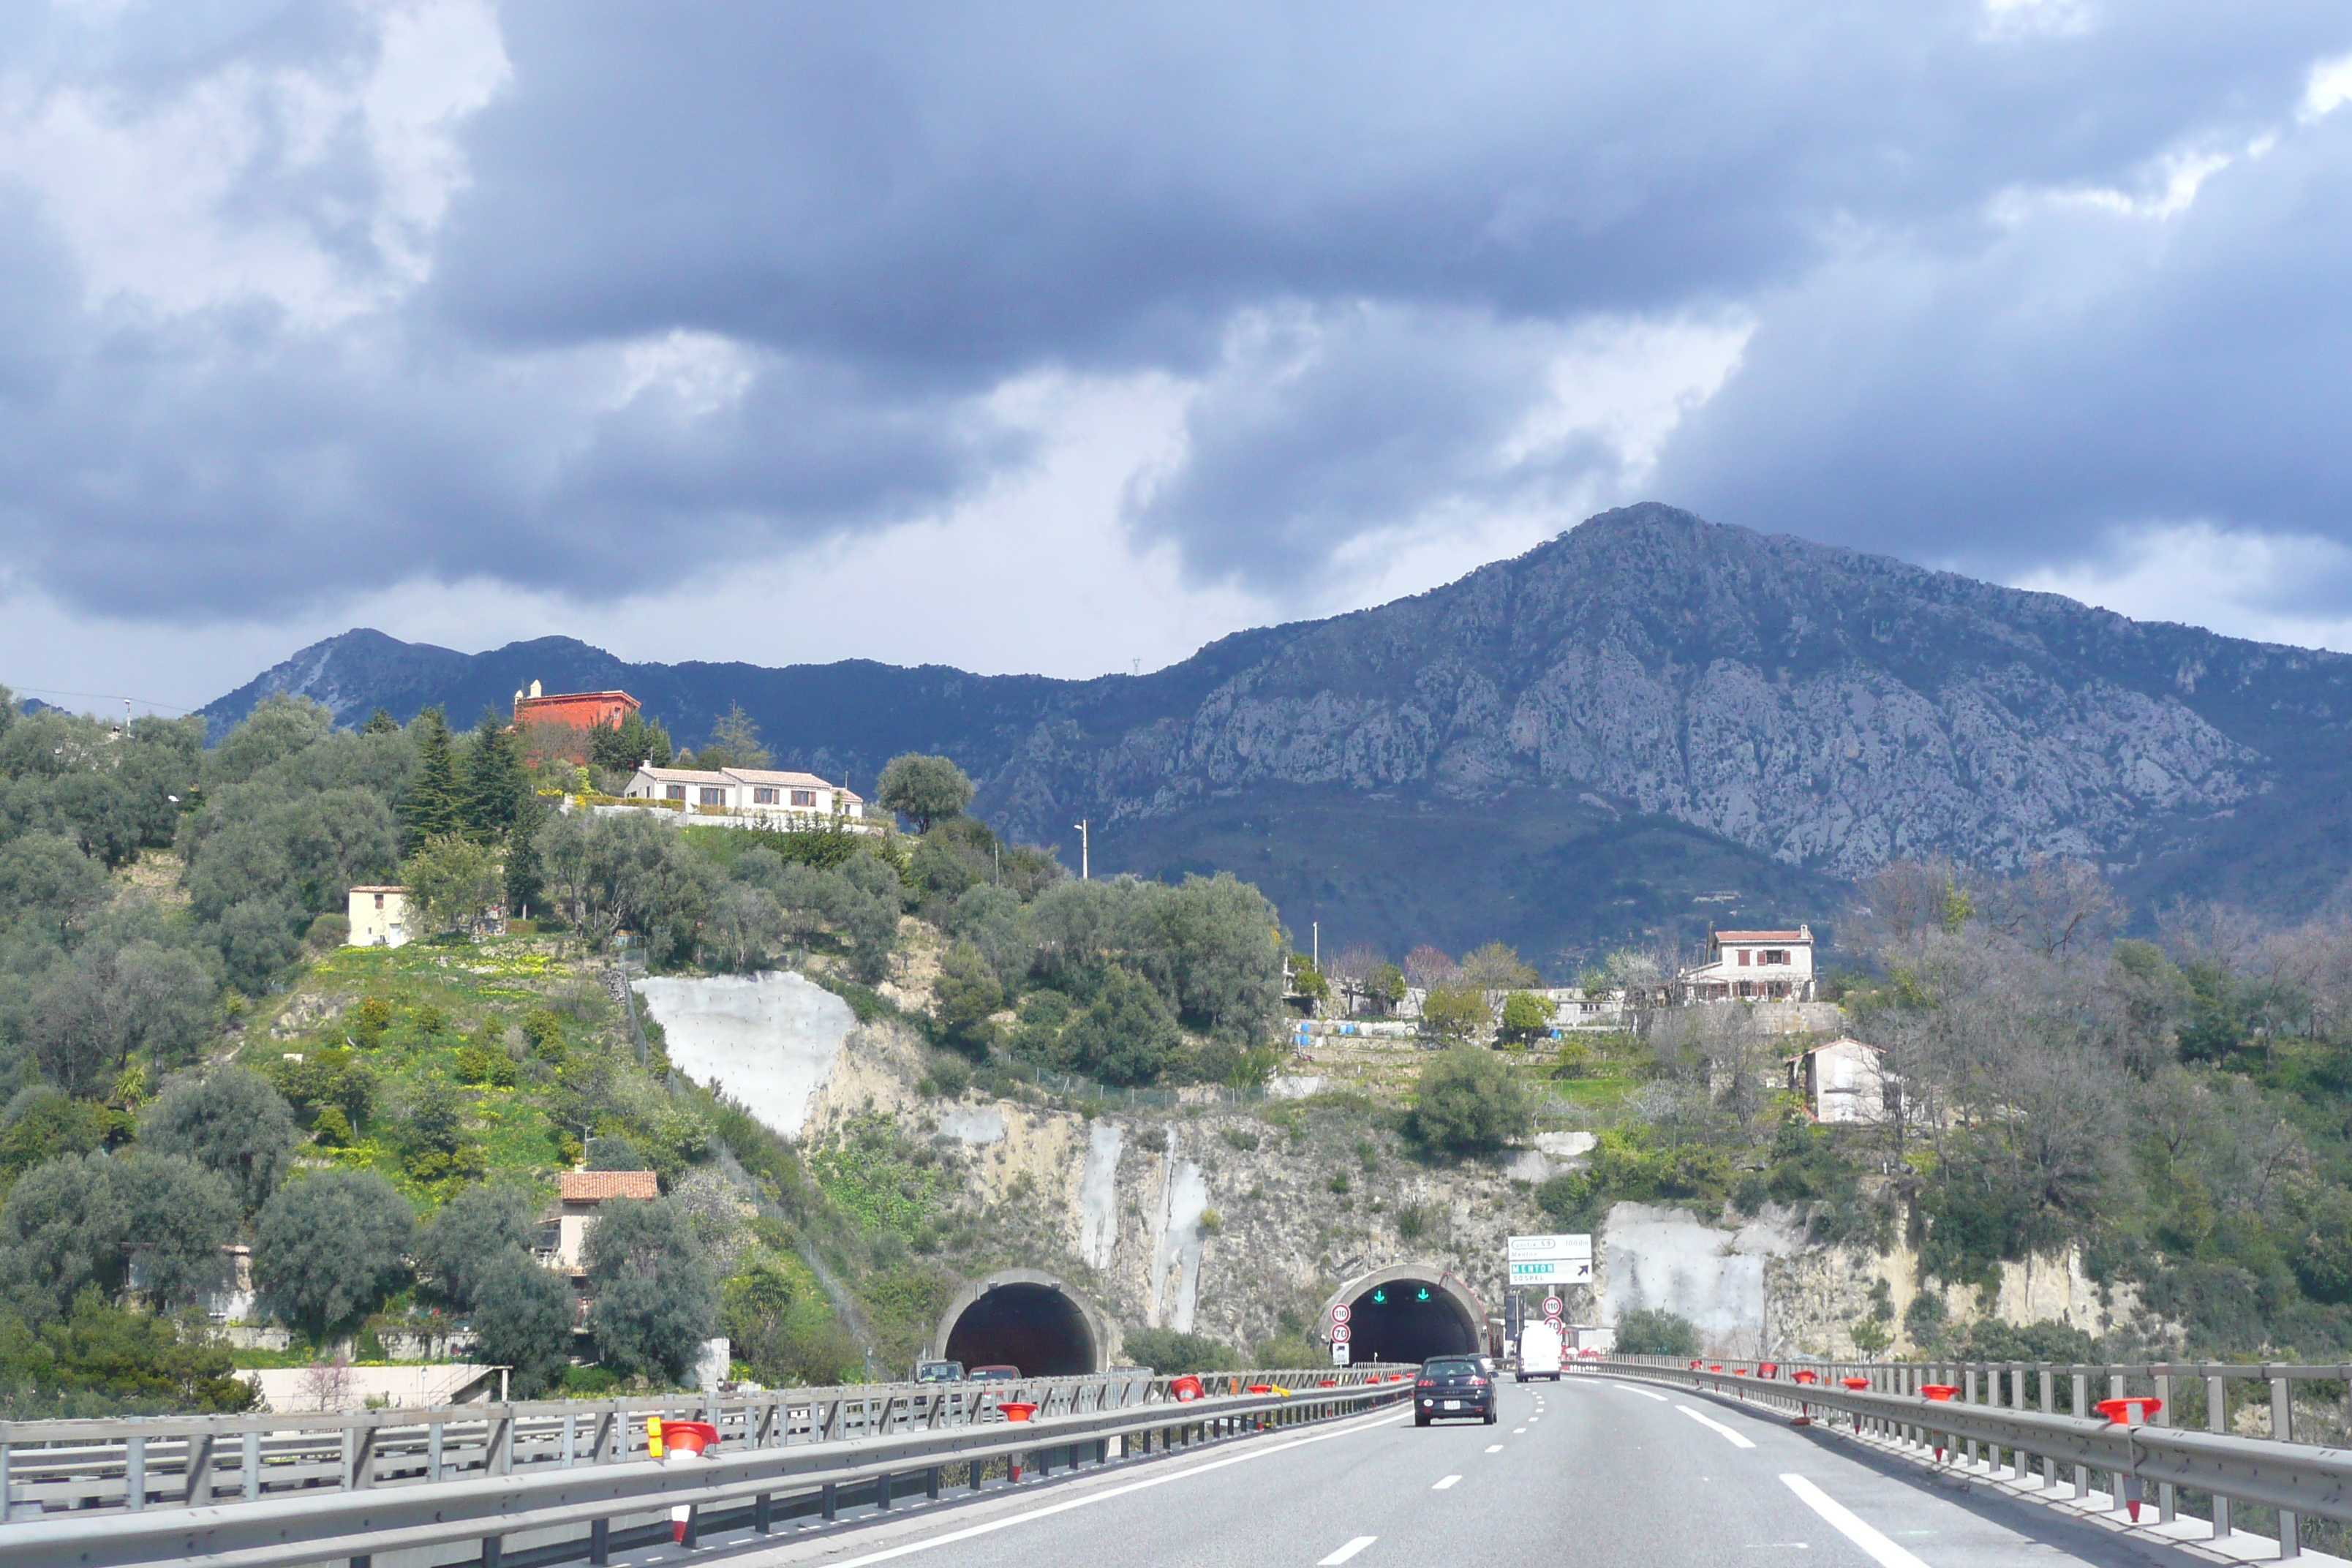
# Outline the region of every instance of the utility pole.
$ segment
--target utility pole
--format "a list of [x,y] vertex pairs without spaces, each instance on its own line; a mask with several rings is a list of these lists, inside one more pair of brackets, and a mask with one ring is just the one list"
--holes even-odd
[[1320,968],[1319,958],[1319,921],[1310,922],[1312,949],[1311,955],[1314,964],[1318,973]]
[[1090,849],[1089,819],[1083,819],[1075,826],[1081,836],[1081,880],[1089,879],[1089,853]]

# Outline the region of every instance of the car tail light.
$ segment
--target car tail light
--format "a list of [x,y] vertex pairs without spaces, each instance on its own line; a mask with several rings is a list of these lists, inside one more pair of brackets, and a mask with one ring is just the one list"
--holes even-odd
[[1434,1380],[1424,1378],[1418,1381],[1416,1384],[1417,1388],[1431,1388],[1436,1385]]
[[1486,1386],[1487,1382],[1486,1378],[1479,1376],[1472,1376],[1467,1380],[1470,1385],[1475,1387]]

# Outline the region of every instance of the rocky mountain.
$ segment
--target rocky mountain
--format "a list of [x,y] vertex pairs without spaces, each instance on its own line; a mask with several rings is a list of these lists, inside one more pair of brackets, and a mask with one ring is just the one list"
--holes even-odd
[[777,669],[719,664],[629,665],[574,640],[549,637],[471,657],[358,630],[312,647],[205,710],[226,724],[271,690],[307,691],[354,723],[380,704],[404,719],[437,701],[459,722],[539,678],[550,690],[624,686],[686,741],[735,700],[755,715],[781,758],[863,785],[898,750],[947,751],[982,781],[982,810],[1016,835],[1076,847],[1073,822],[1091,819],[1097,868],[1158,873],[1227,866],[1265,885],[1300,935],[1320,920],[1326,941],[1465,944],[1500,934],[1556,970],[1628,931],[1694,936],[1710,921],[1834,917],[1843,881],[1898,855],[1941,853],[1995,869],[2049,853],[2099,860],[2145,908],[2179,892],[2299,915],[2333,899],[2352,867],[2346,723],[2352,708],[2352,658],[2233,639],[2179,625],[2139,623],[2054,595],[2020,592],[1869,554],[1715,525],[1663,505],[1606,512],[1529,552],[1428,593],[1348,616],[1237,634],[1160,673],[1070,681],[851,662]]

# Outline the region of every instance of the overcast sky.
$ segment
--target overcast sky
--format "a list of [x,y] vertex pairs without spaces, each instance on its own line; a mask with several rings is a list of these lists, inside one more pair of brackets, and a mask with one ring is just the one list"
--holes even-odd
[[357,624],[467,649],[563,631],[636,658],[882,659],[1080,674],[1166,663],[1238,626],[1351,607],[1426,587],[1633,498],[2273,639],[2352,648],[2352,7],[1972,0],[1885,6],[1766,0],[1388,7],[1370,4],[877,6],[456,0],[0,0],[0,682],[195,705],[317,637]]

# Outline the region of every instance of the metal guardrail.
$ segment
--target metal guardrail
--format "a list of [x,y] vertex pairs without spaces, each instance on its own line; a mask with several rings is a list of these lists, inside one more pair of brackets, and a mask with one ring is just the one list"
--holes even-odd
[[[817,1493],[830,1520],[842,1489],[872,1484],[879,1506],[888,1508],[897,1478],[921,1471],[929,1496],[939,1496],[943,1468],[962,1466],[975,1489],[987,1461],[1064,1453],[1064,1463],[1107,1462],[1111,1437],[1171,1446],[1359,1412],[1410,1397],[1412,1384],[1405,1368],[1363,1367],[1305,1372],[1202,1374],[1202,1397],[1181,1399],[1171,1377],[1042,1379],[1024,1384],[803,1391],[700,1407],[701,1418],[719,1417],[721,1439],[696,1466],[662,1465],[633,1442],[587,1459],[569,1447],[562,1460],[518,1455],[512,1438],[529,1406],[504,1406],[425,1426],[439,1434],[467,1419],[485,1424],[487,1446],[470,1474],[389,1484],[351,1445],[386,1427],[342,1417],[299,1435],[336,1432],[344,1442],[341,1486],[314,1481],[229,1502],[176,1499],[151,1506],[50,1512],[0,1527],[0,1568],[102,1568],[198,1559],[215,1568],[272,1568],[479,1541],[485,1568],[497,1568],[506,1537],[588,1527],[588,1534],[533,1545],[531,1561],[609,1560],[615,1521],[749,1500],[749,1528],[769,1530],[775,1499]],[[600,1402],[596,1429],[608,1436],[694,1405],[657,1401]],[[165,1418],[121,1443],[132,1485],[152,1487],[137,1446],[163,1427],[201,1425]],[[177,1433],[205,1476],[219,1434]],[[806,1400],[810,1435],[794,1443],[775,1418]],[[32,1427],[137,1426],[146,1423],[16,1424],[4,1429],[13,1446]],[[865,1407],[863,1430],[824,1434],[846,1405]],[[1014,1424],[1000,1409],[1013,1398],[1040,1406],[1033,1418]],[[246,1426],[246,1455],[261,1431]]]
[[[2352,1383],[2352,1366],[2203,1363],[2080,1366],[2032,1363],[1697,1363],[1658,1358],[1602,1358],[1572,1365],[1727,1394],[1801,1414],[1832,1413],[1850,1417],[1853,1429],[1990,1473],[2026,1481],[2040,1463],[2039,1486],[2058,1487],[2061,1467],[2072,1470],[2073,1497],[2087,1498],[2095,1471],[2112,1477],[2108,1495],[2116,1507],[2137,1499],[2142,1482],[2156,1482],[2157,1524],[2173,1523],[2181,1489],[2208,1494],[2214,1538],[2229,1536],[2233,1499],[2277,1508],[2282,1557],[2299,1553],[2299,1521],[2315,1516],[2352,1524],[2352,1453],[2293,1440],[2293,1385],[2307,1382]],[[2251,1436],[2230,1432],[2229,1384],[2255,1381],[2269,1385],[2269,1436]],[[2117,1423],[2085,1414],[2099,1401],[2137,1395],[2162,1402],[2142,1423]],[[2174,1393],[2192,1377],[2201,1384],[2209,1430],[2179,1428]],[[1948,1398],[1930,1398],[1920,1391],[1931,1386],[1952,1390]],[[1799,1370],[1811,1372],[1817,1382],[1794,1382]],[[2056,1409],[2063,1388],[2068,1414]]]

